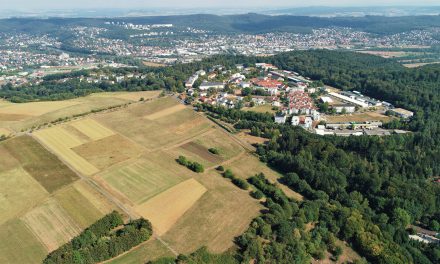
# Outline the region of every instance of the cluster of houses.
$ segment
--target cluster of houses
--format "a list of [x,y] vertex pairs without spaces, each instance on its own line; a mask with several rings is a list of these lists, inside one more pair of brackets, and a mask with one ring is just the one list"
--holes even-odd
[[[384,108],[401,118],[411,118],[414,114],[406,109],[396,108],[390,104],[364,95],[356,91],[351,92],[341,91],[328,91],[323,87],[315,87],[310,79],[301,76],[295,72],[278,70],[274,65],[263,63],[258,63],[253,67],[246,67],[242,65],[236,65],[235,69],[229,71],[220,65],[214,66],[207,72],[200,70],[193,74],[186,82],[187,91],[186,96],[196,97],[195,100],[206,104],[219,105],[229,108],[235,108],[239,106],[259,106],[269,104],[278,112],[273,116],[276,123],[283,124],[288,121],[291,125],[300,127],[320,135],[338,135],[342,136],[359,135],[389,135],[393,133],[400,133],[406,131],[391,131],[381,128],[384,123],[377,121],[332,123],[322,122],[323,117],[314,102],[319,99],[313,99],[311,95],[317,92],[324,94],[318,98],[334,109],[334,113],[345,114],[355,113],[359,109],[370,109],[380,107]],[[201,77],[202,81],[195,85]],[[219,75],[224,77],[222,81]],[[246,94],[243,89],[247,89]]]

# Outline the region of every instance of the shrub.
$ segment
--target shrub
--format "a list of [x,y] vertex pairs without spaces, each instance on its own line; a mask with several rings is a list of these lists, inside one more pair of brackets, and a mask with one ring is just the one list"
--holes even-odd
[[227,169],[223,174],[224,177],[230,179],[236,178],[235,177],[233,173],[230,169]]
[[252,191],[250,195],[254,198],[258,200],[262,199],[264,196],[264,194],[259,190],[255,190],[257,191]]
[[223,166],[221,166],[221,165],[217,167],[216,170],[223,172],[225,170]]
[[232,179],[232,183],[233,183],[240,188],[244,190],[247,190],[249,188],[249,184],[244,180],[239,178],[234,178]]
[[218,155],[219,154],[219,150],[215,148],[210,148],[207,150],[213,154]]
[[188,166],[188,162],[187,158],[183,156],[179,156],[179,159],[178,157],[177,161],[180,165],[187,166]]

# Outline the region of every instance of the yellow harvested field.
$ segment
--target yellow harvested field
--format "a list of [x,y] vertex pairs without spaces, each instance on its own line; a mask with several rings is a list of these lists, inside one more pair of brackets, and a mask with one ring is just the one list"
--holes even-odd
[[48,253],[46,249],[21,220],[16,219],[8,222],[0,226],[0,263],[13,263],[40,264]]
[[139,146],[128,139],[124,137],[119,134],[114,135],[98,140],[90,142],[74,148],[72,148],[73,151],[85,159],[91,164],[97,168],[103,170],[108,168],[113,165],[139,156],[143,149]]
[[93,140],[98,140],[115,134],[113,131],[107,128],[96,121],[92,119],[88,118],[77,121],[70,123],[71,126],[75,128],[88,137]]
[[140,205],[135,208],[138,213],[143,217],[150,220],[156,233],[159,235],[165,234],[177,221],[180,217],[184,215],[186,211],[190,209],[196,201],[200,199],[207,190],[204,186],[194,179],[190,179],[177,185],[154,197],[145,203]]
[[131,92],[114,92],[98,93],[90,95],[90,97],[97,97],[102,98],[106,97],[122,99],[134,101],[138,101],[142,98],[144,98],[144,100],[156,98],[160,95],[161,91],[159,90],[157,91],[151,91]]
[[95,208],[100,211],[102,215],[105,215],[116,209],[115,205],[111,204],[109,200],[96,190],[92,188],[89,184],[84,181],[79,181],[74,184],[74,188],[84,196]]
[[84,196],[74,187],[72,185],[55,194],[54,197],[58,203],[62,206],[75,222],[82,228],[86,228],[88,227],[103,216],[99,210]]
[[48,196],[48,192],[31,176],[21,168],[17,168],[9,171],[0,171],[0,224],[5,222],[12,218],[19,216],[23,212],[31,208],[40,202]]
[[55,200],[49,200],[49,201],[26,214],[22,219],[28,227],[47,249],[50,252],[56,249],[60,246],[66,243],[81,232],[81,228]]
[[0,115],[3,114],[28,115],[31,116],[39,116],[51,112],[56,111],[61,109],[79,104],[78,101],[69,100],[69,101],[45,102],[37,102],[18,104],[11,104],[7,106],[0,108]]
[[8,136],[12,133],[11,130],[10,130],[6,128],[0,128],[0,136],[5,135],[3,136]]
[[76,170],[81,173],[85,175],[91,175],[97,173],[99,170],[83,158],[74,152],[71,148],[78,146],[84,143],[81,140],[60,127],[56,127],[38,131],[34,133],[35,137],[59,157],[66,162]]
[[13,114],[6,114],[0,113],[0,121],[20,121],[31,117],[33,117],[29,115]]
[[160,111],[146,116],[147,119],[152,120],[156,120],[162,118],[180,111],[186,108],[184,105],[180,104],[174,106]]
[[[147,201],[151,198],[183,181],[185,179],[170,169],[171,166],[165,166],[151,159],[140,159],[133,163],[124,165],[118,168],[113,168],[102,175],[101,176],[108,184],[118,191],[123,194],[132,202],[136,204],[141,204]],[[175,162],[173,159],[171,162]]]

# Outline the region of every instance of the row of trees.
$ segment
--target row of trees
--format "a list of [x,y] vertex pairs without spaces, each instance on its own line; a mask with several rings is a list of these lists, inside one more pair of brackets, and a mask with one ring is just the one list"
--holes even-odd
[[102,218],[85,230],[78,236],[74,238],[68,243],[56,250],[50,253],[43,262],[44,264],[79,263],[98,263],[120,255],[150,238],[152,234],[152,228],[151,224],[148,220],[142,219],[134,220],[129,223],[124,225],[121,215],[115,211]]
[[204,171],[204,166],[201,164],[197,162],[190,161],[184,156],[179,156],[179,157],[177,160],[177,161],[180,165],[184,166],[193,171],[197,173],[203,173]]

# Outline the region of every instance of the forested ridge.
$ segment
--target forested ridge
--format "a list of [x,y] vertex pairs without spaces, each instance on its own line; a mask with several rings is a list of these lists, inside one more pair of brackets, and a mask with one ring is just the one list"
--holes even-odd
[[[254,33],[279,32],[308,33],[317,28],[334,27],[349,27],[358,30],[381,35],[389,35],[414,30],[422,30],[437,27],[440,20],[440,16],[431,15],[407,16],[389,17],[385,16],[335,17],[322,17],[298,15],[278,15],[274,16],[251,13],[246,14],[232,15],[193,14],[189,15],[152,16],[112,18],[112,21],[139,24],[173,24],[177,27],[183,28],[196,26],[200,29],[224,34],[239,33]],[[33,18],[11,18],[0,20],[0,30],[3,32],[14,32],[34,34],[49,34],[62,40],[72,38],[72,33],[59,29],[68,27],[89,25],[90,26],[103,27],[110,29],[108,36],[115,38],[129,38],[129,33],[104,24],[109,18],[49,18],[45,19]]]

